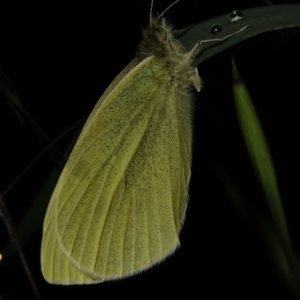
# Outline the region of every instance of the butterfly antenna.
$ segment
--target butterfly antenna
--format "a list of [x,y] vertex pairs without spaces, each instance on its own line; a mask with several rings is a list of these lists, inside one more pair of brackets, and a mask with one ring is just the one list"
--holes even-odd
[[161,18],[162,18],[165,13],[173,6],[178,2],[181,0],[177,0],[171,4],[161,13],[157,19],[157,21]]
[[152,17],[153,5],[154,0],[151,0],[150,14],[150,25],[152,21]]

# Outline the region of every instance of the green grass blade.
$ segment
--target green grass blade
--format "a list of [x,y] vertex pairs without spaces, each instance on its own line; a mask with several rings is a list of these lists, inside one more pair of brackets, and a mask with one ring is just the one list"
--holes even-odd
[[[287,262],[289,271],[289,282],[295,290],[299,290],[297,275],[298,274],[296,259],[291,244],[283,208],[277,182],[275,170],[267,143],[267,142],[250,96],[246,87],[240,78],[235,64],[233,63],[234,97],[239,121],[247,148],[253,165],[255,169],[256,173],[264,191],[277,233],[279,239],[283,250],[281,260]],[[286,278],[286,264],[282,262],[281,266],[283,267],[281,271],[282,275]],[[275,253],[279,249],[272,249],[273,253],[272,255],[276,254],[277,260],[280,255]]]
[[259,178],[265,193],[272,216],[274,221],[280,229],[281,233],[286,241],[288,241],[289,237],[285,218],[279,192],[276,177],[275,170],[267,143],[259,120],[247,89],[239,77],[237,69],[235,65],[233,65],[234,87],[234,96],[239,120],[246,144],[254,167]]

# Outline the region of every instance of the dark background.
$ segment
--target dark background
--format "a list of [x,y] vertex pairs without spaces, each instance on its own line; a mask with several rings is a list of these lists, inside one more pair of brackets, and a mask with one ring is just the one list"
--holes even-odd
[[[245,222],[235,211],[220,177],[237,186],[246,201],[267,217],[269,216],[265,200],[250,164],[237,121],[232,94],[230,55],[234,55],[243,78],[249,89],[265,130],[276,167],[293,246],[299,251],[299,147],[296,140],[299,126],[298,117],[300,53],[299,34],[292,37],[291,30],[264,34],[248,40],[228,51],[206,61],[197,68],[205,86],[199,95],[195,95],[193,164],[189,206],[184,227],[181,234],[181,248],[161,264],[137,276],[119,281],[87,286],[60,287],[47,284],[41,276],[39,258],[42,227],[37,221],[38,231],[23,247],[39,289],[44,299],[86,298],[109,298],[120,297],[135,299],[164,296],[171,297],[182,295],[187,299],[194,297],[213,299],[226,296],[235,299],[261,298],[288,299],[290,295],[276,274],[260,235],[260,229],[256,229],[257,215],[248,214],[253,223]],[[51,140],[55,138],[78,120],[88,115],[107,86],[134,56],[141,33],[140,26],[145,27],[149,20],[150,1],[96,1],[92,3],[64,1],[17,1],[11,0],[0,3],[0,65],[16,89],[23,104]],[[12,106],[0,95],[1,142],[0,173],[0,190],[4,191],[23,169],[43,148],[35,134],[27,122],[21,123]],[[46,153],[14,186],[4,198],[17,227],[54,167],[54,163]],[[266,5],[263,1],[236,1],[210,2],[191,0],[182,0],[171,9],[170,18],[179,29],[232,11]],[[6,299],[18,299],[22,296],[33,298],[26,276],[17,255],[0,265],[0,294]],[[9,239],[5,226],[0,221],[0,249],[5,246]],[[58,142],[58,147],[62,150],[67,146],[76,130]],[[154,11],[163,11],[171,1],[154,2]],[[288,4],[285,0],[276,3]]]

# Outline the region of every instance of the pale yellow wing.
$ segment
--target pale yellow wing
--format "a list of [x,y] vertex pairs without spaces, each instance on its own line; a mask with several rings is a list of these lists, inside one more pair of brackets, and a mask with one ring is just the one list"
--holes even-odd
[[189,99],[176,93],[176,88],[172,83],[167,66],[159,59],[152,57],[143,61],[130,71],[114,88],[96,109],[86,125],[65,167],[50,201],[45,220],[41,256],[42,271],[47,281],[59,284],[71,284],[94,283],[124,277],[148,268],[171,254],[179,244],[178,237],[185,210],[190,172],[191,141],[190,108]]

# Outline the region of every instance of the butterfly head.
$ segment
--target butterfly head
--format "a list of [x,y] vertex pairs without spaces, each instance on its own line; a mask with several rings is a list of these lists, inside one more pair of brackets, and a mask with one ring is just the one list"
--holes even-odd
[[164,57],[170,46],[170,40],[173,39],[172,28],[166,21],[163,17],[159,17],[155,19],[152,18],[147,28],[143,32],[143,36],[141,41],[139,45],[139,53],[142,59],[153,55],[157,57]]

